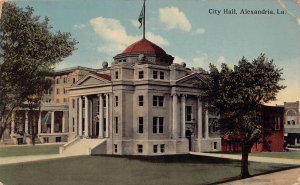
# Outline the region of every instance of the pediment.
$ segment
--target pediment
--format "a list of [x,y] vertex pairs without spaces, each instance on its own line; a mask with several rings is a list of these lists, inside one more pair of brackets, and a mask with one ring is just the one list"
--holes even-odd
[[94,85],[101,84],[105,83],[105,82],[99,79],[92,77],[88,77],[88,78],[84,80],[84,81],[77,85],[87,86],[85,85]]
[[177,80],[176,83],[176,85],[183,86],[190,86],[188,87],[195,86],[199,86],[200,84],[204,84],[207,78],[207,76],[199,73],[194,73],[190,75],[189,75]]
[[94,85],[105,84],[110,82],[109,80],[104,78],[105,77],[100,77],[103,75],[95,74],[89,73],[91,74],[88,74],[84,77],[75,83],[73,86],[89,86]]

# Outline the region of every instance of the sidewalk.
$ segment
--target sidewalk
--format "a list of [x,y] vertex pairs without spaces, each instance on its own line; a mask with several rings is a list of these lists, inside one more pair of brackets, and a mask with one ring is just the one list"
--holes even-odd
[[14,164],[18,163],[29,162],[45,160],[54,159],[70,157],[79,156],[81,155],[75,155],[57,154],[50,154],[48,155],[35,155],[23,156],[5,157],[0,157],[0,165]]
[[[279,158],[265,157],[249,156],[248,159],[249,161],[258,162],[272,163],[283,164],[300,165],[300,160],[298,159],[291,159]],[[241,160],[241,155],[226,154],[214,153],[208,153],[194,152],[190,152],[190,154],[195,155],[208,156],[212,157],[225,158],[239,160]],[[299,154],[300,156],[300,153]]]
[[287,170],[273,173],[264,175],[261,175],[245,179],[241,180],[238,180],[222,184],[220,185],[243,185],[247,184],[254,185],[300,185],[300,168],[296,168],[296,169]]

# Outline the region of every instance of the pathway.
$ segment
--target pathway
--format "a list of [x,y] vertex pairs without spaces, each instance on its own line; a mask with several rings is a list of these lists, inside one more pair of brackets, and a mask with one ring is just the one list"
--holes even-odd
[[[249,161],[258,162],[272,163],[283,164],[300,165],[300,160],[298,159],[290,159],[282,158],[264,157],[250,156],[248,157]],[[208,156],[212,157],[225,158],[239,160],[241,160],[241,155],[228,154],[214,153],[208,153],[194,152],[190,152],[190,154],[195,155]]]

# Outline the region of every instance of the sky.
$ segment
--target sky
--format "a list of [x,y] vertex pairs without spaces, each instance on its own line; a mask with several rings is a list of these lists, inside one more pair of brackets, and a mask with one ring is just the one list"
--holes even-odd
[[[175,57],[175,62],[185,62],[188,67],[199,67],[207,69],[210,63],[220,66],[221,63],[226,63],[231,66],[236,65],[243,56],[250,60],[257,58],[261,53],[265,53],[269,60],[273,59],[276,66],[283,69],[283,80],[282,84],[288,87],[277,95],[278,101],[272,102],[273,105],[287,102],[300,100],[300,0],[254,0],[250,1],[242,0],[146,0],[146,38],[160,46],[169,54]],[[19,7],[33,6],[36,15],[49,17],[50,23],[53,27],[52,31],[70,32],[78,42],[77,49],[73,54],[58,65],[57,69],[75,66],[82,66],[96,68],[102,68],[102,61],[112,62],[114,56],[122,52],[126,47],[142,38],[142,31],[139,27],[138,19],[144,0],[14,0]],[[249,14],[240,14],[241,9],[274,11],[274,14],[253,15]],[[235,9],[238,14],[224,14],[224,9]],[[284,10],[284,14],[277,14],[277,9],[280,13]],[[215,13],[220,10],[220,15]]]

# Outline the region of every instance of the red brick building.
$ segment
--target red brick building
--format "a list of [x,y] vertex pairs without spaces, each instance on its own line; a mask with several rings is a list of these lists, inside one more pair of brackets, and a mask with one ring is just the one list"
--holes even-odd
[[[263,106],[262,109],[262,115],[263,125],[266,125],[266,128],[264,132],[264,137],[252,147],[251,152],[282,152],[284,149],[284,107],[272,106]],[[237,151],[235,152],[241,151],[241,149],[239,143],[225,136],[225,137],[222,138],[222,151]]]

